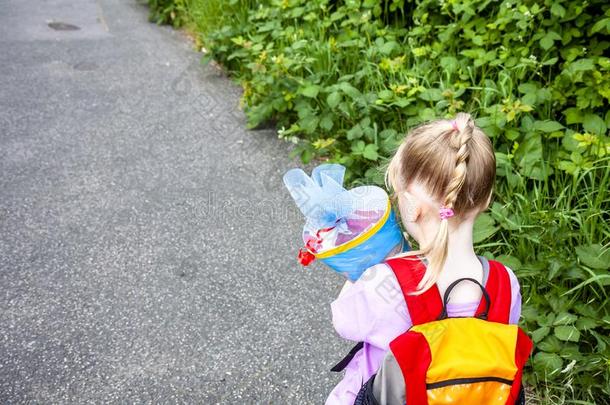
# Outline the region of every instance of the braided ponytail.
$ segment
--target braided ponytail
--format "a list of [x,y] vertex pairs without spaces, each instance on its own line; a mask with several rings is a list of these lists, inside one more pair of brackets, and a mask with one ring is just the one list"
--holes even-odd
[[[453,130],[457,133],[449,135],[449,142],[452,148],[456,150],[455,155],[455,167],[448,185],[446,189],[446,195],[443,201],[443,208],[448,209],[452,213],[457,198],[466,180],[468,171],[468,160],[470,153],[469,144],[473,136],[474,123],[470,115],[465,113],[458,113],[454,121],[450,123]],[[427,250],[426,256],[429,261],[426,271],[418,286],[418,290],[422,291],[426,290],[435,284],[446,261],[448,250],[448,241],[449,237],[448,226],[448,218],[441,217],[440,226],[436,236]]]
[[390,183],[395,191],[406,190],[406,180],[423,183],[434,199],[442,205],[440,212],[441,222],[435,238],[427,245],[416,251],[412,251],[399,255],[404,257],[415,256],[425,256],[428,260],[426,271],[418,286],[417,294],[422,293],[435,284],[445,264],[448,252],[449,230],[449,217],[454,215],[460,216],[472,211],[485,208],[492,191],[495,174],[495,158],[490,140],[475,124],[469,113],[458,113],[453,121],[439,120],[421,126],[412,130],[391,161],[386,174],[386,183]]

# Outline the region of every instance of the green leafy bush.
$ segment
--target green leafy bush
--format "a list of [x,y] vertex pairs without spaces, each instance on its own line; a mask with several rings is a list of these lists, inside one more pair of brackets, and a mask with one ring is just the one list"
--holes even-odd
[[149,20],[158,24],[169,24],[177,28],[183,25],[188,20],[189,16],[187,6],[188,0],[148,0],[149,10]]
[[[244,87],[243,104],[251,128],[270,121],[278,125],[280,137],[297,143],[295,151],[305,162],[315,157],[347,165],[352,182],[382,182],[380,167],[393,152],[409,128],[424,121],[465,111],[475,114],[478,123],[492,138],[496,152],[499,179],[491,211],[478,218],[475,237],[479,249],[513,267],[521,280],[524,300],[523,318],[537,345],[526,380],[547,403],[606,403],[610,393],[610,309],[608,287],[610,283],[610,139],[607,132],[610,125],[610,59],[606,56],[610,42],[610,4],[605,1],[456,0],[384,1],[272,0],[253,2],[231,0],[213,29],[199,30],[211,56],[226,66]],[[199,22],[206,13],[191,0],[190,17]]]

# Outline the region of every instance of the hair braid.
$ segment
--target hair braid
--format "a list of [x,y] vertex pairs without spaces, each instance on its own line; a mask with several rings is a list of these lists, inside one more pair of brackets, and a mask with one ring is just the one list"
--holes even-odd
[[[473,136],[474,123],[470,115],[465,113],[458,113],[452,124],[452,130],[449,134],[450,138],[450,146],[456,149],[455,162],[455,167],[449,182],[446,188],[446,192],[443,204],[445,207],[453,209],[457,198],[465,182],[468,171],[468,159],[470,154],[469,143]],[[425,250],[429,260],[427,270],[421,280],[418,287],[419,291],[424,291],[431,287],[437,280],[446,260],[448,252],[449,227],[447,218],[441,221],[436,237]]]
[[444,201],[445,207],[453,208],[455,202],[465,182],[467,174],[467,167],[468,159],[470,154],[469,143],[473,136],[474,123],[469,114],[459,113],[456,117],[455,122],[458,129],[458,134],[453,138],[451,143],[457,150],[455,160],[456,162],[452,177],[447,187],[446,195]]

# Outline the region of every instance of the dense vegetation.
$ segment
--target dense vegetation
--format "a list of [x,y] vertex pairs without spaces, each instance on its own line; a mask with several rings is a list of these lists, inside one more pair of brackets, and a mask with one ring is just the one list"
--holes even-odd
[[296,144],[295,152],[305,161],[318,157],[347,165],[352,182],[381,182],[380,169],[410,127],[429,119],[452,116],[457,111],[470,111],[493,141],[497,153],[498,179],[495,200],[489,212],[478,218],[475,238],[479,249],[513,267],[521,281],[524,300],[523,319],[537,346],[526,379],[544,403],[608,403],[610,396],[610,139],[607,132],[610,125],[610,60],[607,56],[610,43],[610,3],[603,0],[578,1],[574,0],[386,0],[340,1],[318,0],[150,0],[152,18],[157,22],[188,26],[208,52],[205,58],[218,60],[244,87],[243,104],[251,128],[270,122],[278,126],[279,136]]

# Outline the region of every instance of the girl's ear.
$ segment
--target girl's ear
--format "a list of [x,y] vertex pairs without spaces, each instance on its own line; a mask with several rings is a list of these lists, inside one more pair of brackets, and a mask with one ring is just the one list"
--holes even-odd
[[422,214],[422,203],[416,196],[406,191],[401,192],[402,199],[400,209],[403,220],[407,222],[416,222]]

